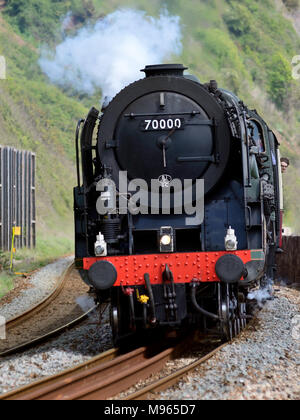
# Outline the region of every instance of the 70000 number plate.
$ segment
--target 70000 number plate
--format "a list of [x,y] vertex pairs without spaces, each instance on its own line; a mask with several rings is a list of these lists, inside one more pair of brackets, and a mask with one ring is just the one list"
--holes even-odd
[[182,118],[170,118],[152,119],[148,118],[150,119],[143,119],[141,126],[142,131],[161,131],[177,129],[182,129],[184,128],[185,120]]

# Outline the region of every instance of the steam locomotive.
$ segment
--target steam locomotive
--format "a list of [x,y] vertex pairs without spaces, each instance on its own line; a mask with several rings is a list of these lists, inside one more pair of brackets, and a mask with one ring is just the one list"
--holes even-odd
[[227,90],[219,89],[216,80],[202,85],[195,76],[185,74],[186,67],[176,64],[146,66],[144,78],[126,87],[100,112],[93,107],[86,118],[79,121],[76,132],[77,174],[78,184],[74,191],[76,265],[84,281],[89,284],[99,300],[111,303],[111,323],[114,339],[118,342],[142,331],[160,330],[166,328],[179,329],[195,326],[200,329],[214,328],[228,341],[246,325],[249,307],[247,297],[250,289],[275,277],[275,254],[281,240],[282,192],[279,145],[275,135],[255,110],[248,109],[240,99]]

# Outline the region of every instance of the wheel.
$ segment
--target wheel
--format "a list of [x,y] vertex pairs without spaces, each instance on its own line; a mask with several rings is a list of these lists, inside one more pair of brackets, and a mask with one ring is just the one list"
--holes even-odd
[[219,315],[221,319],[221,332],[223,340],[230,341],[241,332],[242,329],[246,327],[247,312],[247,308],[246,301],[244,294],[240,292],[237,285],[221,284],[219,286]]
[[114,295],[111,296],[111,305],[110,320],[113,338],[114,345],[118,347],[122,345],[126,346],[132,339],[136,333],[135,325],[132,325],[132,310],[128,296],[126,296],[119,290],[114,290]]
[[239,303],[239,307],[240,319],[241,329],[244,329],[246,327],[247,323],[247,306],[245,302],[241,302]]
[[219,314],[221,321],[221,333],[223,341],[232,341],[234,334],[234,327],[232,319],[232,311],[230,305],[230,285],[226,284],[219,284]]
[[241,320],[242,319],[238,318],[236,320],[236,325],[237,325],[236,330],[236,332],[237,330],[236,335],[239,335],[241,331]]
[[111,304],[110,311],[110,321],[112,332],[114,346],[117,346],[118,342],[119,332],[119,321],[118,310],[116,306],[113,306],[113,304]]

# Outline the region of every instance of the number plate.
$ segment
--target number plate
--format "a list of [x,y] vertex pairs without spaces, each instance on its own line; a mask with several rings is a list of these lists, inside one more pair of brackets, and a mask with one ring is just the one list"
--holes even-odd
[[142,131],[169,131],[174,129],[178,130],[179,129],[184,129],[184,126],[185,122],[184,118],[158,118],[152,119],[148,118],[150,119],[144,119],[141,124],[141,127]]

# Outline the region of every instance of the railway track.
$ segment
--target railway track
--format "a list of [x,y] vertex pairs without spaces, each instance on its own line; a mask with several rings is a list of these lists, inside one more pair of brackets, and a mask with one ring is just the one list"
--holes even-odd
[[32,306],[27,310],[21,314],[14,317],[7,321],[6,326],[6,330],[9,331],[14,327],[22,323],[34,315],[42,310],[46,307],[59,295],[62,290],[67,279],[67,275],[70,273],[74,266],[72,263],[65,271],[61,277],[58,280],[51,294],[50,294],[44,299]]
[[65,324],[60,327],[53,330],[32,340],[30,340],[19,345],[8,349],[4,351],[0,352],[0,358],[9,356],[17,353],[22,352],[39,344],[43,343],[52,338],[76,326],[88,318],[91,313],[99,306],[95,305],[89,310],[85,312],[80,316],[72,321]]
[[[0,357],[4,357],[19,352],[46,341],[50,338],[61,333],[85,320],[89,315],[98,305],[92,305],[88,310],[84,311],[78,308],[75,309],[75,301],[72,302],[65,289],[70,289],[70,284],[68,288],[68,282],[72,283],[75,294],[78,285],[82,291],[82,287],[85,287],[87,293],[88,287],[83,286],[81,280],[77,278],[74,272],[74,264],[71,264],[65,271],[63,275],[59,278],[53,292],[43,300],[30,308],[22,314],[15,317],[7,322],[7,339],[4,341],[0,341]],[[68,299],[68,306],[66,303],[66,322],[62,313],[55,321],[52,321],[56,314],[56,309],[61,308],[61,302]],[[72,314],[67,314],[69,310]]]
[[[113,397],[127,390],[134,384],[160,372],[165,366],[167,362],[176,358],[190,347],[194,337],[189,337],[174,344],[174,339],[164,350],[156,345],[151,347],[141,347],[122,355],[118,349],[113,349],[69,370],[0,396],[0,400],[105,400]],[[221,346],[203,358],[170,376],[151,385],[140,391],[125,398],[126,400],[143,399],[149,394],[173,384],[182,376],[209,358],[224,346]]]
[[[126,354],[120,354],[119,349],[113,349],[69,370],[0,396],[1,400],[65,400],[108,399],[125,392],[133,385],[158,373],[165,367],[166,363],[181,354],[194,343],[194,336],[174,344],[174,339],[169,344],[167,348],[149,347],[141,347]],[[225,345],[214,344],[217,348],[212,351],[206,351],[204,356],[171,374],[163,377],[138,391],[119,397],[126,400],[132,400],[147,399],[157,392],[170,387],[182,377],[209,359]],[[72,277],[72,287],[76,288],[74,284],[73,273],[74,266],[72,264],[65,272],[52,295],[23,315],[9,322],[8,330],[12,332],[15,327],[23,326],[26,321],[32,322],[33,316],[37,315],[60,295],[66,284]],[[6,356],[46,340],[52,336],[59,333],[84,319],[95,307],[87,312],[58,328],[24,343],[1,352],[0,356]]]
[[200,358],[194,362],[182,368],[171,374],[159,379],[137,391],[130,394],[122,399],[127,400],[145,400],[151,398],[155,393],[160,392],[169,388],[178,383],[180,379],[204,363],[212,357],[224,347],[229,344],[226,343],[219,346],[215,349],[204,356]]
[[145,379],[151,375],[160,371],[165,365],[167,361],[176,357],[186,349],[190,341],[183,340],[174,344],[174,339],[173,342],[163,349],[157,345],[150,347],[141,347],[129,352],[125,354],[120,354],[118,349],[113,349],[94,358],[72,369],[54,376],[37,382],[4,395],[0,396],[0,400],[94,400],[104,400],[112,397],[117,394],[126,390],[135,383]]

